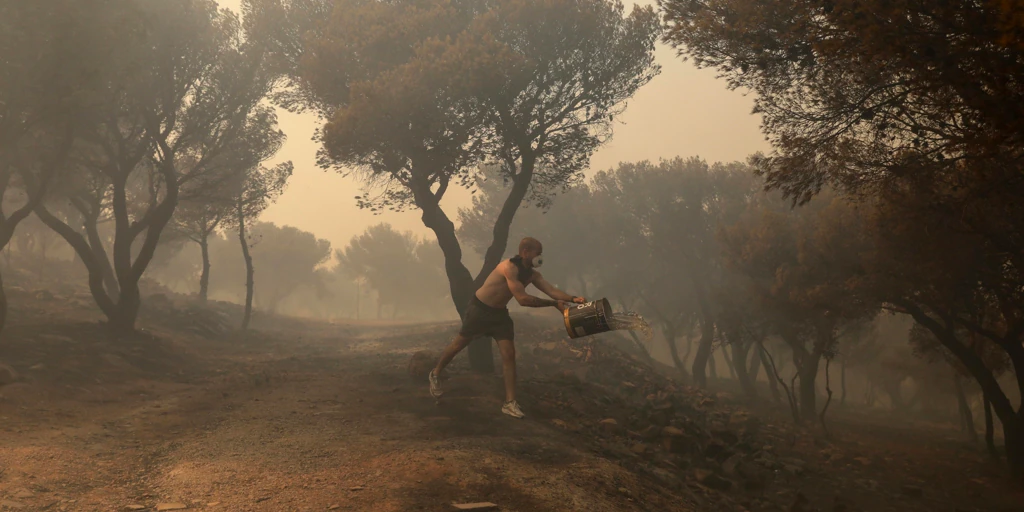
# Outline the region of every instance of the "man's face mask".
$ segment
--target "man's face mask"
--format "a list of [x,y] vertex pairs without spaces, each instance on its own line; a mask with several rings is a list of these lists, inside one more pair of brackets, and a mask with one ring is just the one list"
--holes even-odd
[[534,257],[533,257],[531,261],[531,264],[533,268],[540,268],[543,264],[543,257],[542,255],[538,255]]

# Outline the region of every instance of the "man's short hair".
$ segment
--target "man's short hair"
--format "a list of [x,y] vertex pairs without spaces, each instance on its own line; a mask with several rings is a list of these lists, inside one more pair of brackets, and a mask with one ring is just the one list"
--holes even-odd
[[521,240],[519,247],[519,254],[523,254],[523,253],[528,251],[533,252],[538,252],[542,251],[542,244],[537,239],[530,237],[526,237]]

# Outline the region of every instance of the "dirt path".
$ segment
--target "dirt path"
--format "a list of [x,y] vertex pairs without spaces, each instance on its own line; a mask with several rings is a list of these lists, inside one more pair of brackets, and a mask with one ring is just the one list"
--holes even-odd
[[[239,338],[183,339],[158,330],[144,349],[114,345],[95,326],[46,324],[47,332],[14,329],[14,335],[34,337],[16,360],[27,381],[0,390],[0,510],[155,510],[158,504],[180,503],[190,510],[267,511],[449,511],[452,503],[491,501],[504,511],[847,510],[1016,510],[1024,495],[1007,491],[977,452],[958,451],[927,435],[898,429],[836,426],[840,441],[823,447],[806,436],[778,449],[805,462],[774,474],[772,487],[760,498],[720,496],[687,477],[669,486],[634,469],[646,463],[633,456],[632,471],[591,438],[554,426],[558,411],[540,398],[543,380],[533,379],[529,357],[523,357],[525,421],[500,415],[502,386],[500,378],[473,376],[457,361],[440,407],[427,396],[424,383],[411,381],[405,368],[412,352],[436,347],[451,336],[454,325],[361,326],[295,323],[279,330],[268,329]],[[784,445],[787,429],[765,428]],[[792,508],[805,495],[814,506]],[[830,505],[840,495],[840,508]]]
[[[508,511],[563,510],[687,510],[686,506],[603,458],[575,450],[570,439],[534,419],[519,421],[500,415],[501,380],[468,375],[453,377],[441,407],[425,395],[422,382],[413,384],[405,373],[409,354],[423,347],[393,329],[364,329],[357,337],[315,332],[301,341],[292,336],[270,335],[243,352],[224,343],[209,347],[212,358],[207,372],[181,383],[144,380],[92,389],[95,399],[3,401],[0,407],[2,426],[0,493],[12,509],[19,503],[31,510],[127,510],[131,506],[151,508],[161,503],[182,503],[195,510],[337,510],[370,511],[452,510],[451,502],[493,501]],[[449,337],[447,325],[414,332],[418,339],[435,344],[438,336]],[[401,339],[401,348],[383,349]]]

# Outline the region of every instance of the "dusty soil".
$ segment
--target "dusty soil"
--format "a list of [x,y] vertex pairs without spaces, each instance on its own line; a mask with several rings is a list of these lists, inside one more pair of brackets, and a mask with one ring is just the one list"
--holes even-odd
[[[331,324],[287,319],[258,320],[251,333],[219,332],[218,324],[234,322],[230,306],[212,305],[210,315],[195,309],[161,316],[159,308],[149,310],[138,338],[113,341],[99,323],[86,296],[12,291],[12,323],[0,342],[0,361],[15,371],[18,381],[0,388],[0,510],[156,510],[159,504],[182,504],[190,510],[268,511],[323,510],[376,511],[453,511],[452,503],[490,501],[504,511],[875,510],[1020,511],[1024,498],[978,448],[960,443],[948,430],[913,427],[852,414],[836,414],[832,440],[793,428],[783,418],[761,417],[757,436],[779,459],[761,486],[719,488],[706,469],[720,463],[665,456],[655,449],[622,451],[633,432],[596,435],[600,419],[636,417],[621,400],[574,402],[603,391],[595,370],[588,378],[584,365],[542,355],[538,342],[553,343],[527,326],[519,337],[524,421],[500,415],[502,387],[500,377],[471,375],[461,356],[454,365],[440,406],[427,395],[425,382],[411,380],[406,369],[411,355],[420,350],[440,350],[456,329],[452,324],[389,325]],[[714,399],[734,416],[743,405],[723,395]],[[571,380],[555,370],[571,368]]]

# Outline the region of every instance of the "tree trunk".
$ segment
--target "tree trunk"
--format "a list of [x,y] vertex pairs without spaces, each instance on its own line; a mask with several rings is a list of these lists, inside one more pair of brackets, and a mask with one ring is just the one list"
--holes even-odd
[[65,223],[51,214],[43,205],[36,208],[37,217],[46,225],[57,233],[69,243],[75,251],[77,257],[87,269],[88,275],[88,285],[95,302],[110,322],[116,315],[116,305],[112,297],[104,287],[104,271],[102,265],[97,259],[95,252],[83,236]]
[[748,372],[747,359],[752,343],[749,342],[745,343],[735,341],[730,344],[733,354],[733,365],[735,368],[736,377],[745,394],[752,399],[757,399],[758,395],[754,381]]
[[[762,354],[767,360],[764,364],[769,375],[769,379],[775,381],[785,389],[788,401],[793,419],[796,424],[801,422],[799,406],[795,392],[791,387],[787,386],[781,376],[779,368],[775,363],[774,359],[763,345],[759,347]],[[794,374],[794,379],[797,377]]]
[[240,202],[238,208],[239,239],[246,268],[246,293],[243,320],[240,328],[244,331],[247,330],[251,320],[254,291],[254,272],[253,261],[250,252],[246,233],[245,218],[243,206]]
[[737,380],[737,371],[735,367],[734,354],[733,347],[730,345],[726,346],[722,346],[721,352],[726,364],[728,370],[730,375],[730,379]]
[[201,236],[200,243],[202,262],[202,267],[199,286],[199,300],[206,303],[208,299],[208,294],[210,274],[211,265],[210,260],[208,239],[209,233],[204,232]]
[[[629,335],[633,342],[635,347],[637,348],[648,362],[652,362],[653,360],[647,348],[636,333],[631,330],[627,330],[625,334]],[[685,367],[681,368],[681,373],[686,377]]]
[[800,383],[800,408],[802,419],[813,422],[817,418],[816,399],[816,382],[820,360],[820,357],[816,357],[813,353],[801,361],[798,371]]
[[1012,475],[1019,480],[1024,480],[1024,414],[1017,421],[1017,423],[1009,428],[1004,422],[1003,427],[1006,454],[1010,469]]
[[[66,127],[61,143],[52,155],[54,159],[43,166],[42,173],[37,181],[30,172],[22,176],[24,187],[23,191],[27,194],[27,201],[17,209],[8,215],[3,213],[3,200],[14,177],[13,168],[9,161],[0,162],[4,179],[0,186],[0,250],[6,249],[18,225],[26,218],[40,205],[47,194],[48,189],[58,170],[64,163],[71,150],[74,140],[74,127],[69,123]],[[8,302],[3,286],[2,276],[0,276],[0,333],[6,325]]]
[[757,342],[758,356],[761,365],[765,370],[770,392],[773,400],[777,405],[782,403],[777,380],[769,363],[766,359],[766,352],[762,341]]
[[[689,379],[685,368],[685,362],[680,357],[676,341],[676,331],[674,327],[675,326],[667,325],[663,328],[663,334],[667,343],[673,363],[677,371],[683,376],[684,380]],[[632,331],[628,331],[632,334]]]
[[[421,208],[421,219],[424,225],[433,231],[444,256],[446,273],[452,299],[460,318],[464,318],[468,306],[477,288],[470,272],[462,262],[462,250],[456,235],[454,224],[440,207],[438,194],[430,190],[430,186],[422,172],[414,172],[414,182],[411,186],[416,204]],[[490,340],[485,338],[477,338],[470,343],[468,352],[471,368],[478,373],[494,373],[493,355]]]
[[[0,215],[0,223],[4,223],[0,227],[0,243],[3,243],[2,248],[7,248],[11,238],[13,237],[17,222],[11,222],[11,219],[4,219]],[[8,302],[4,286],[2,275],[0,275],[0,332],[1,334],[6,326],[6,321],[8,313]],[[0,203],[2,203],[2,196],[0,196]]]
[[978,437],[974,422],[973,413],[971,410],[964,392],[960,376],[954,375],[954,382],[955,390],[962,430],[967,436],[970,441],[977,443]]
[[847,394],[846,379],[846,370],[845,357],[843,357],[840,362],[841,366],[841,394],[839,404],[842,408],[845,404]]
[[[748,377],[751,383],[756,386],[762,365],[760,356],[757,349],[757,343],[751,342],[747,348],[748,356],[747,356],[750,361],[749,369],[747,371]],[[752,357],[750,355],[750,350],[753,349],[754,353]]]
[[[983,402],[985,422],[985,441],[988,452],[994,461],[999,459],[999,455],[994,442],[994,427],[992,411],[990,402],[983,393]],[[976,433],[974,439],[976,442]]]
[[693,376],[695,385],[702,388],[706,388],[708,380],[707,373],[708,365],[712,355],[712,347],[714,335],[714,324],[711,318],[710,311],[704,311],[708,308],[702,307],[702,311],[701,326],[702,334],[694,359],[691,372]]
[[100,204],[94,204],[92,210],[84,207],[78,209],[86,218],[83,225],[86,235],[86,239],[93,252],[95,260],[100,266],[103,274],[103,283],[109,297],[117,297],[120,292],[120,286],[113,267],[111,263],[101,236],[98,231],[98,217],[100,208]]
[[[901,306],[914,318],[916,322],[933,333],[943,346],[950,350],[967,369],[979,384],[985,397],[990,404],[995,416],[999,418],[1003,427],[1007,459],[1011,472],[1015,478],[1024,478],[1024,405],[1015,411],[1009,399],[988,367],[978,354],[959,340],[950,326],[941,324],[913,303],[902,301],[896,305]],[[1014,366],[1019,388],[1024,389],[1024,347],[1017,341],[1013,344],[1002,345],[1009,355]]]

